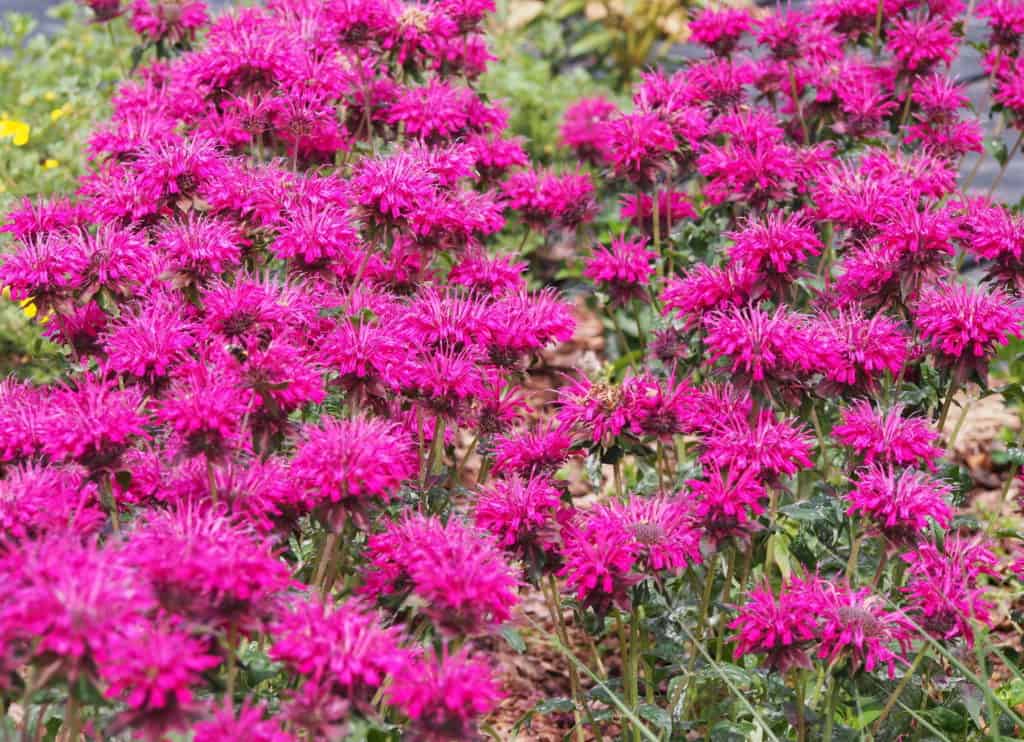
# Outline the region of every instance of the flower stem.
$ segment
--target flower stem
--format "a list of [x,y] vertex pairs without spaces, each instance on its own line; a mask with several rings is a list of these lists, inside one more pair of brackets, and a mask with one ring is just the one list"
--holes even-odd
[[796,711],[797,721],[797,742],[806,742],[805,694],[805,679],[803,670],[797,670],[795,676]]
[[227,640],[227,676],[225,697],[228,703],[233,704],[234,695],[237,670],[237,658],[236,654],[237,646],[236,628],[233,626],[229,628]]
[[899,700],[902,694],[910,680],[916,673],[928,652],[929,647],[926,643],[919,651],[912,664],[885,703],[880,714],[875,721],[872,730],[873,734],[878,735],[882,724],[885,719]]
[[82,723],[79,703],[76,695],[73,689],[69,687],[69,691],[66,706],[64,725],[66,732],[64,739],[68,742],[78,742],[81,735]]
[[992,183],[987,193],[987,197],[991,199],[1001,182],[1010,162],[1021,148],[1022,142],[1024,142],[1024,131],[1023,129],[1014,144],[1005,161],[1001,164],[1000,169]]
[[323,590],[328,565],[336,548],[340,535],[337,531],[331,531],[326,537],[322,549],[312,585],[316,588]]
[[828,678],[829,686],[827,706],[825,714],[825,723],[823,737],[823,742],[831,742],[833,735],[834,718],[837,704],[838,686],[836,678],[830,675]]
[[949,387],[941,409],[939,418],[936,427],[937,432],[941,435],[943,431],[949,410],[958,387],[955,376],[950,381]]
[[[558,588],[553,574],[548,574],[546,582],[541,581],[541,587],[549,613],[559,640],[567,650],[571,651],[561,605]],[[581,742],[585,739],[584,730],[580,713],[581,701],[580,683],[575,663],[570,660],[569,665],[570,688],[573,704],[574,726],[577,742]],[[589,708],[586,714],[590,720]]]

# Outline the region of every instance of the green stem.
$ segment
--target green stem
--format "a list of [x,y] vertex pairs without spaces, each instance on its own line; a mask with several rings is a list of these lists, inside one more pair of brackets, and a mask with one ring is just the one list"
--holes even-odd
[[990,200],[1000,184],[1010,162],[1021,148],[1022,142],[1024,142],[1024,131],[1023,129],[1014,144],[1006,159],[1001,165],[996,177],[993,181],[987,193],[987,196]]
[[227,640],[227,677],[225,697],[228,703],[233,704],[237,669],[237,645],[236,630],[233,625],[229,630]]
[[797,723],[797,742],[806,742],[805,694],[805,679],[803,670],[797,670],[795,676],[796,709]]
[[[721,604],[725,605],[729,603],[736,562],[736,548],[734,546],[729,549],[725,581],[722,590]],[[727,622],[723,621],[718,632],[716,650],[716,660],[721,661],[723,657],[724,640],[727,629]]]
[[880,43],[882,23],[883,23],[884,0],[878,0],[874,31],[872,41],[872,55],[877,58]]
[[326,536],[319,559],[312,586],[322,591],[324,585],[327,568],[335,550],[340,537],[338,532],[332,531]]
[[[634,600],[631,611],[630,618],[629,645],[629,671],[628,676],[629,682],[628,691],[630,707],[634,714],[638,715],[639,709],[639,646],[641,629],[639,619],[642,606],[638,606]],[[634,728],[632,734],[634,742],[640,742],[641,738],[639,729]]]
[[[559,591],[553,574],[549,574],[546,582],[541,582],[542,591],[559,640],[568,650],[569,644],[567,629],[563,617]],[[584,742],[585,737],[580,710],[581,706],[585,708],[588,718],[593,723],[588,707],[581,703],[581,696],[579,676],[575,664],[570,661],[569,665],[570,687],[573,703],[574,726],[577,742]]]
[[911,679],[916,673],[928,652],[928,646],[926,645],[919,651],[912,664],[903,677],[897,686],[889,696],[872,728],[872,733],[876,735],[879,733],[882,723],[898,702],[903,692]]
[[69,687],[68,697],[66,703],[66,707],[64,725],[66,732],[64,739],[68,742],[78,742],[81,735],[82,724],[81,711],[79,702],[73,688]]
[[862,538],[858,531],[858,522],[856,516],[850,520],[851,549],[845,572],[847,581],[850,586],[855,588],[858,576],[858,570],[859,554]]
[[939,418],[936,427],[937,432],[941,435],[943,431],[947,416],[958,386],[954,375],[950,381],[947,393],[941,409]]
[[808,126],[804,116],[803,109],[797,87],[794,67],[792,63],[789,63],[788,68],[791,93],[798,118],[804,137],[804,144],[809,146],[811,138]]
[[825,723],[823,737],[823,742],[831,742],[833,735],[834,718],[836,709],[838,692],[838,683],[834,676],[828,677],[829,686],[827,708],[825,714]]

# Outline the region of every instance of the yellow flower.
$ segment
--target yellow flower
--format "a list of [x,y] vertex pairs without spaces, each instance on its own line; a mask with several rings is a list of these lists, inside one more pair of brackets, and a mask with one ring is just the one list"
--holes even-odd
[[67,112],[63,106],[58,108],[54,109],[50,112],[50,117],[52,122],[55,122],[64,116]]
[[57,94],[53,91],[46,91],[43,96],[45,100],[51,102],[57,99]]
[[24,316],[29,319],[37,317],[38,309],[34,302],[34,298],[30,297],[18,303]]
[[5,138],[11,138],[14,146],[21,147],[28,143],[30,134],[31,127],[27,124],[18,120],[5,118],[0,118],[0,139]]
[[60,164],[58,160],[50,158],[51,159],[46,159],[43,163],[42,167],[45,169],[50,169],[57,168]]

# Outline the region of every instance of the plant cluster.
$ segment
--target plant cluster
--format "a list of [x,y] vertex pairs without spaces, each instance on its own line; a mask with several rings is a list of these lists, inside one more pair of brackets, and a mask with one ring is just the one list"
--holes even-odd
[[[25,202],[8,213],[0,285],[32,309],[65,360],[60,379],[45,386],[9,379],[0,383],[0,571],[8,592],[0,611],[0,694],[18,710],[3,723],[27,736],[61,728],[66,738],[306,740],[375,739],[466,740],[525,731],[538,711],[562,712],[571,738],[684,739],[996,738],[1024,728],[1014,700],[988,684],[992,662],[1021,679],[1015,660],[993,646],[990,585],[1024,569],[962,512],[963,486],[946,462],[963,420],[952,402],[968,382],[987,386],[990,359],[1024,327],[1021,286],[1024,221],[1007,207],[957,187],[960,159],[981,149],[982,132],[948,66],[964,42],[960,0],[829,0],[760,17],[733,8],[702,10],[691,27],[705,54],[679,71],[644,74],[628,111],[601,97],[582,98],[567,111],[558,135],[576,163],[566,170],[532,164],[502,105],[477,90],[491,57],[482,31],[491,0],[276,0],[211,18],[199,0],[87,0],[99,23],[130,21],[149,60],[116,91],[112,116],[88,137],[90,168],[72,194]],[[1011,0],[979,0],[993,112],[1009,127],[1024,130],[1024,9]],[[504,692],[498,659],[503,651],[536,651],[538,641],[562,661],[566,691],[497,732]],[[566,373],[547,394],[545,349],[578,337],[579,309],[558,290],[585,290],[606,328],[605,365]],[[572,257],[551,287],[537,255],[566,244]],[[982,282],[960,276],[967,257],[985,268]],[[523,609],[525,595],[542,597],[547,620]]]

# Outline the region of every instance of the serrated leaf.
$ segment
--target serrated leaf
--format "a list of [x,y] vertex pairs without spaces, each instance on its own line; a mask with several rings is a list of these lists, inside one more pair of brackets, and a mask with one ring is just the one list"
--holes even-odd
[[669,734],[672,732],[672,721],[671,714],[666,710],[650,704],[641,704],[638,710],[638,715],[643,719],[649,721],[661,730]]
[[574,704],[571,699],[562,697],[555,697],[557,698],[546,699],[537,704],[536,711],[541,714],[560,713],[571,713],[574,708]]
[[522,654],[526,652],[526,644],[518,630],[511,626],[506,626],[501,629],[501,635],[518,654]]

